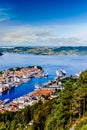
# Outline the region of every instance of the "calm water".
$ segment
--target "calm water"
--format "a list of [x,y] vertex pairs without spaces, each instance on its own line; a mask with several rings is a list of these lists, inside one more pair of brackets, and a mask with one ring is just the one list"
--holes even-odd
[[67,71],[67,75],[75,74],[75,73],[86,70],[87,68],[87,55],[81,56],[83,55],[75,55],[71,56],[73,55],[66,56],[68,55],[64,56],[47,56],[37,55],[21,54],[13,54],[5,53],[4,55],[0,57],[0,70],[3,70],[9,68],[21,66],[22,67],[26,67],[30,65],[39,65],[43,67],[44,71],[49,73],[49,77],[47,78],[35,78],[28,82],[21,85],[17,87],[13,90],[12,89],[9,93],[1,95],[0,94],[0,99],[3,99],[1,100],[8,98],[10,98],[10,102],[13,99],[28,93],[33,91],[34,89],[35,83],[39,83],[37,84],[41,85],[46,82],[50,80],[54,79],[54,78],[56,75],[55,71],[58,70],[60,70],[62,68],[66,70]]

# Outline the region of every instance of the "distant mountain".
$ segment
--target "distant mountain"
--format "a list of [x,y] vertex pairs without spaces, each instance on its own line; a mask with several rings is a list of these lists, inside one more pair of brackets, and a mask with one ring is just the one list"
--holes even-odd
[[76,47],[66,46],[68,47],[63,46],[61,47],[21,47],[7,48],[0,48],[1,53],[2,52],[17,53],[25,53],[29,54],[42,55],[76,55],[80,54],[83,55],[87,55],[87,46],[80,46]]

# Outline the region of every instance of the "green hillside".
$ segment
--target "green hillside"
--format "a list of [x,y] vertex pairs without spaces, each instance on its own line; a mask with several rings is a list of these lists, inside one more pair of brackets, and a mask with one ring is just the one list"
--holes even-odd
[[36,104],[30,107],[31,106],[29,106],[22,110],[18,112],[14,113],[10,112],[5,112],[7,113],[0,114],[0,130],[87,130],[87,71],[83,71],[78,79],[73,78],[72,76],[67,78],[63,80],[62,81],[64,88],[65,89],[60,92],[55,92],[58,93],[58,97],[54,99],[50,100],[47,100],[43,103],[40,101]]

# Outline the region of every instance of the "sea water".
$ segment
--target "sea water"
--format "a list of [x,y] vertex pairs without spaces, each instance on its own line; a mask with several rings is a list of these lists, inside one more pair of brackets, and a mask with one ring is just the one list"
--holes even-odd
[[26,83],[21,84],[20,86],[16,87],[7,93],[0,95],[0,99],[3,100],[7,98],[11,99],[9,100],[11,101],[15,98],[17,98],[26,94],[30,92],[34,91],[36,83],[40,85],[54,79],[56,76],[56,70],[60,70],[62,68],[66,70],[68,76],[69,75],[75,75],[75,73],[77,73],[81,71],[83,71],[87,69],[87,55],[63,55],[59,56],[45,55],[36,55],[24,54],[8,53],[4,53],[4,55],[2,56],[0,56],[0,71],[6,69],[16,67],[25,67],[35,65],[35,66],[37,65],[41,66],[44,70],[44,72],[49,74],[49,76],[44,78],[33,78],[33,79]]

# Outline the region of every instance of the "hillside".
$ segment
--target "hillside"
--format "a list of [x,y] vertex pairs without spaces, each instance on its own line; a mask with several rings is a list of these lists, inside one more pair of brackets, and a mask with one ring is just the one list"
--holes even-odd
[[75,55],[80,54],[82,55],[87,54],[87,47],[85,46],[81,46],[79,47],[20,47],[6,48],[0,48],[0,52],[4,52],[15,53],[25,53],[29,54],[42,55],[73,55],[77,54]]
[[29,106],[24,109],[21,110],[21,111],[13,113],[12,112],[8,112],[1,114],[0,115],[0,129],[3,130],[70,130],[70,127],[71,129],[73,125],[75,125],[74,130],[87,130],[84,128],[87,128],[87,91],[87,71],[83,71],[78,79],[73,78],[72,76],[67,78],[63,80],[62,81],[64,88],[65,89],[59,92],[57,90],[56,93],[58,93],[58,97],[51,100],[48,100],[48,99],[43,103],[40,101],[34,105],[33,106]]

